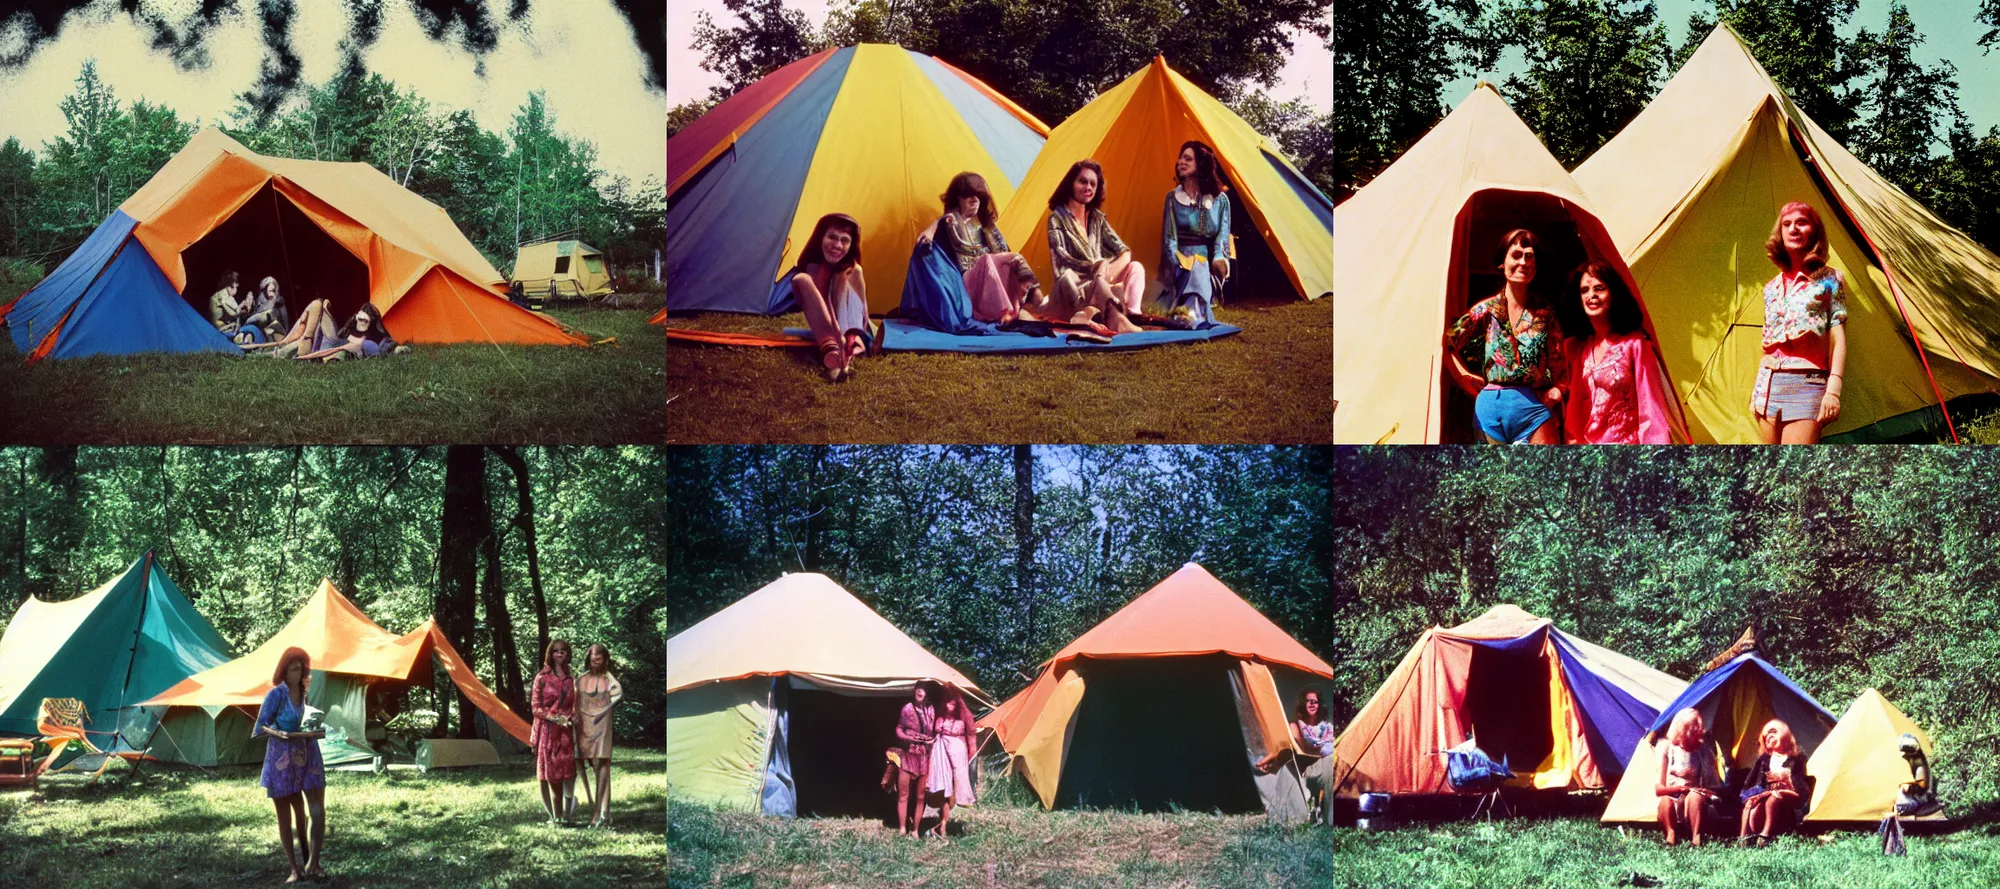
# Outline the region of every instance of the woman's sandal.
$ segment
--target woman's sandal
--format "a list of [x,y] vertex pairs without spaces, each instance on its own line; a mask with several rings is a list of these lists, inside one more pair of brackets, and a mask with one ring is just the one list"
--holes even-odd
[[845,379],[847,371],[847,360],[843,346],[836,340],[828,340],[819,344],[824,375],[829,382],[838,383]]

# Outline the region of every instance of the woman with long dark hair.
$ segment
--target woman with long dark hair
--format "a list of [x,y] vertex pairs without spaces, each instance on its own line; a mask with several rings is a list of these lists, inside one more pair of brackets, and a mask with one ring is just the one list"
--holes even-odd
[[946,251],[959,267],[975,320],[1004,323],[1017,319],[1036,320],[1030,308],[1044,301],[1037,278],[1025,258],[1011,250],[995,221],[999,211],[982,176],[969,171],[955,175],[941,197],[945,212],[919,235],[919,242],[934,242]]
[[1826,264],[1829,252],[1826,230],[1818,212],[1808,203],[1785,203],[1766,246],[1767,258],[1781,270],[1764,288],[1763,352],[1750,404],[1763,443],[1808,444],[1818,442],[1824,426],[1840,417],[1847,344],[1845,333],[1847,284],[1839,271]]
[[1214,149],[1197,139],[1184,142],[1176,162],[1177,186],[1167,194],[1162,229],[1161,276],[1165,286],[1161,298],[1163,314],[1171,315],[1184,307],[1195,324],[1214,323],[1213,302],[1230,273],[1230,201],[1222,185]]
[[548,643],[540,669],[532,685],[531,708],[533,719],[530,738],[535,753],[536,775],[549,824],[566,823],[574,808],[574,781],[576,773],[576,743],[573,729],[577,712],[576,685],[570,668],[571,648],[567,641],[555,639]]
[[[325,832],[324,767],[318,741],[325,736],[324,730],[302,729],[307,710],[306,699],[311,657],[303,650],[292,646],[282,653],[272,679],[273,686],[261,703],[252,737],[263,736],[268,739],[260,783],[276,808],[279,837],[291,871],[286,884],[324,876],[321,856]],[[294,850],[294,837],[302,848]]]
[[1672,408],[1665,375],[1645,334],[1642,311],[1622,276],[1605,260],[1588,260],[1569,276],[1591,331],[1565,341],[1568,378],[1564,417],[1565,440],[1572,444],[1668,444],[1673,440]]
[[961,690],[949,683],[943,683],[938,694],[936,739],[932,745],[926,793],[942,793],[941,819],[932,832],[940,839],[946,838],[954,806],[965,807],[977,803],[972,780],[972,754],[976,749],[976,722]]
[[865,282],[861,262],[861,234],[857,220],[843,213],[832,213],[819,218],[794,267],[781,276],[773,295],[774,302],[783,300],[786,290],[798,302],[820,351],[824,372],[830,382],[841,382],[853,375],[852,361],[865,353],[868,319]]
[[1105,200],[1105,183],[1101,164],[1087,158],[1072,165],[1062,183],[1050,197],[1047,236],[1055,274],[1053,307],[1047,320],[1101,325],[1114,334],[1140,331],[1127,317],[1138,311],[1145,289],[1144,270],[1110,225],[1101,208]]
[[1483,436],[1491,443],[1554,444],[1560,442],[1558,418],[1566,374],[1561,329],[1553,311],[1529,286],[1537,274],[1538,239],[1527,229],[1516,229],[1504,234],[1493,260],[1505,280],[1500,292],[1474,305],[1447,330],[1444,340],[1446,367],[1457,386],[1474,399],[1475,417]]
[[912,700],[899,710],[895,734],[901,746],[897,751],[896,793],[898,798],[897,819],[899,834],[913,837],[918,835],[924,810],[925,787],[930,768],[933,744],[936,740],[938,716],[936,706],[937,683],[931,680],[917,682],[912,691]]

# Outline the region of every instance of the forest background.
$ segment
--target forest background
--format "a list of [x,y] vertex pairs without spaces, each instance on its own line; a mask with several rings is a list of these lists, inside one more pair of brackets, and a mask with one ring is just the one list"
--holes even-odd
[[1688,681],[1750,625],[1764,633],[1764,655],[1838,717],[1863,689],[1877,688],[1932,736],[1941,791],[1954,813],[2000,805],[2000,590],[2000,512],[1974,493],[2000,486],[2000,455],[1986,449],[1885,448],[1528,449],[1339,449],[1335,454],[1333,582],[1332,711],[1343,724],[1373,693],[1426,627],[1460,624],[1501,603],[1514,603],[1568,631]]
[[[1684,42],[1675,45],[1653,0],[1343,0],[1333,41],[1338,114],[1330,194],[1337,204],[1372,179],[1433,126],[1461,96],[1444,94],[1447,83],[1494,69],[1504,55],[1518,54],[1524,69],[1494,85],[1567,169],[1576,167],[1638,114],[1719,21],[1730,24],[1803,111],[1872,168],[1991,250],[2000,251],[2000,125],[1981,133],[1960,108],[1961,89],[1989,92],[1996,85],[1975,80],[1961,84],[1950,61],[1925,62],[1925,37],[1912,22],[1908,2],[1892,0],[1883,21],[1857,22],[1858,0],[1704,0],[1687,23]],[[1984,52],[2000,49],[2000,0],[1962,0],[1963,20],[1954,26],[1977,32]]]
[[[642,448],[551,448],[454,446],[425,448],[0,448],[0,626],[30,596],[64,601],[95,589],[147,550],[241,656],[284,626],[325,577],[384,629],[403,634],[431,615],[480,676],[516,711],[526,714],[525,693],[549,637],[607,645],[617,662],[627,701],[613,715],[620,742],[659,747],[664,737],[664,562],[670,505],[657,495],[670,465],[663,450]],[[437,699],[445,733],[466,731],[464,701],[454,692]]]

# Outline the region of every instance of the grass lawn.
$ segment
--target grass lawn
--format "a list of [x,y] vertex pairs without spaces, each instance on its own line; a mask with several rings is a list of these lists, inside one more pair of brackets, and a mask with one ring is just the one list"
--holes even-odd
[[870,889],[893,886],[936,889],[1325,889],[1333,880],[1331,829],[1313,826],[1289,830],[1266,823],[1266,817],[1191,813],[1149,814],[1101,810],[1045,812],[1010,778],[962,819],[967,829],[949,842],[907,840],[879,821],[856,818],[778,819],[675,802],[668,804],[668,874],[674,889]]
[[[1129,352],[1036,356],[893,353],[860,361],[854,378],[838,386],[825,383],[813,350],[709,346],[670,342],[667,351],[667,409],[673,442],[696,443],[764,441],[788,443],[1135,443],[1322,443],[1331,440],[1331,307],[1324,300],[1308,303],[1289,300],[1273,304],[1240,303],[1219,308],[1217,320],[1244,328],[1241,334],[1209,343],[1163,346]],[[669,325],[722,331],[777,334],[784,327],[805,327],[801,313],[776,317],[705,313],[670,318]]]
[[1397,830],[1365,833],[1343,827],[1332,832],[1333,855],[1339,879],[1326,885],[1377,889],[1466,889],[1494,887],[1533,887],[1543,889],[1655,886],[1665,889],[1897,889],[1963,887],[1970,889],[2000,885],[2000,829],[1988,818],[1952,832],[1929,835],[1906,835],[1907,857],[1885,857],[1872,830],[1830,831],[1813,836],[1785,837],[1765,850],[1721,845],[1663,847],[1659,831],[1605,826],[1590,818],[1537,819],[1408,826]]
[[[329,772],[324,887],[536,887],[659,886],[663,876],[664,752],[620,747],[614,757],[612,826],[599,830],[546,826],[530,764],[523,757],[502,766],[414,773]],[[158,887],[278,886],[287,875],[272,809],[250,765],[202,771],[149,765],[135,777],[118,767],[96,786],[86,786],[82,776],[45,776],[39,796],[14,788],[0,797],[0,883],[22,887],[111,886],[127,889]]]
[[[28,367],[8,336],[0,336],[0,440],[21,444],[161,444],[542,443],[591,444],[658,443],[666,437],[659,328],[645,323],[660,303],[656,299],[650,308],[553,310],[549,314],[595,341],[614,336],[617,341],[587,348],[476,345],[416,346],[408,356],[327,365],[229,356],[160,354],[43,361]],[[26,290],[27,283],[7,282],[0,290],[0,305]]]

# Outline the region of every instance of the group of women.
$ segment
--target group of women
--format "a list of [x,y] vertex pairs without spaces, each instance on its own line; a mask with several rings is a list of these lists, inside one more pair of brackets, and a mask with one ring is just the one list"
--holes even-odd
[[[1505,281],[1500,292],[1478,303],[1449,327],[1444,338],[1445,364],[1455,384],[1475,400],[1475,418],[1485,439],[1492,443],[1665,444],[1674,438],[1671,395],[1646,331],[1642,309],[1621,275],[1601,259],[1587,262],[1570,272],[1563,306],[1553,306],[1529,286],[1536,279],[1538,240],[1532,232],[1520,228],[1504,235],[1494,259]],[[1765,443],[1813,443],[1840,414],[1845,360],[1846,281],[1828,262],[1827,235],[1819,214],[1808,204],[1793,201],[1782,207],[1765,251],[1779,273],[1765,284],[1762,355],[1748,408]]]
[[1768,845],[1774,836],[1798,826],[1811,795],[1811,779],[1806,772],[1807,763],[1788,724],[1779,718],[1768,721],[1759,734],[1760,754],[1732,800],[1725,796],[1730,790],[1721,767],[1721,760],[1699,712],[1689,707],[1676,713],[1659,745],[1658,771],[1655,787],[1658,820],[1665,833],[1665,844],[1673,847],[1684,836],[1697,847],[1714,831],[1707,826],[1727,821],[1729,802],[1740,806],[1738,842],[1760,846]]
[[212,325],[246,352],[259,352],[280,358],[328,362],[352,358],[371,358],[393,353],[398,348],[373,304],[364,301],[344,324],[336,321],[327,299],[311,299],[295,321],[291,321],[278,279],[267,276],[260,281],[255,294],[241,294],[240,276],[234,270],[223,272],[209,301],[209,314]]
[[[971,319],[999,324],[1042,321],[1083,329],[1100,338],[1141,330],[1140,322],[1152,320],[1190,328],[1214,322],[1213,306],[1230,273],[1230,203],[1214,150],[1202,141],[1185,142],[1174,166],[1177,186],[1165,197],[1160,268],[1168,270],[1156,318],[1142,313],[1147,273],[1102,212],[1108,188],[1102,166],[1090,158],[1074,163],[1048,201],[1047,238],[1055,277],[1046,291],[1027,261],[1010,247],[996,225],[999,209],[981,175],[965,171],[954,177],[941,197],[943,214],[919,234],[916,249],[941,248],[959,268]],[[866,354],[868,337],[866,287],[861,264],[861,230],[855,218],[835,212],[819,219],[795,266],[780,277],[772,297],[779,304],[788,295],[800,304],[830,382],[842,382],[854,373],[854,360]]]
[[[596,790],[591,827],[599,827],[607,821],[610,799],[611,711],[623,697],[608,650],[600,644],[588,647],[585,672],[573,676],[570,667],[570,645],[557,639],[548,646],[530,695],[533,720],[530,737],[544,809],[550,824],[567,823],[575,809],[574,783],[580,760],[593,771]],[[261,705],[252,736],[268,739],[260,782],[275,805],[279,837],[291,871],[286,883],[324,878],[322,850],[325,833],[325,771],[319,743],[327,734],[307,717],[307,692],[312,662],[307,652],[294,646],[282,653],[269,690]]]

